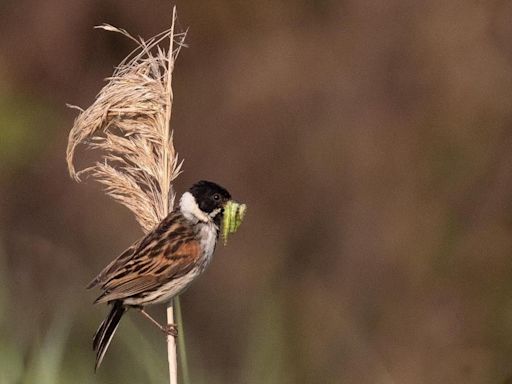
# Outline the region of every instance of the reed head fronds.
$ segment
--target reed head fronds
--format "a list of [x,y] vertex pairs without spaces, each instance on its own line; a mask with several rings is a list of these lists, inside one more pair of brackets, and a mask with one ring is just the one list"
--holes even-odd
[[[137,45],[136,49],[121,62],[100,92],[93,104],[78,115],[70,132],[67,150],[67,163],[70,174],[77,182],[84,176],[92,177],[105,186],[106,193],[131,210],[144,230],[148,231],[164,218],[172,208],[175,196],[171,183],[180,174],[181,164],[175,151],[170,123],[173,97],[171,85],[175,59],[184,43],[185,33],[174,33],[174,27],[176,18],[175,11],[171,28],[147,40],[134,37],[124,30],[108,25],[104,25],[98,28],[119,33],[134,41]],[[75,152],[80,143],[87,148],[101,151],[100,159],[94,164],[79,171],[75,170],[74,159]],[[169,44],[168,49],[161,48],[161,43],[168,40]]]

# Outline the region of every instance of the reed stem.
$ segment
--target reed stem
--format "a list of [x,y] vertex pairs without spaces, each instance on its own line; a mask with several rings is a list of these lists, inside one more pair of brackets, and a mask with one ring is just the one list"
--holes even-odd
[[179,296],[174,297],[174,304],[176,316],[176,320],[179,328],[178,333],[178,348],[180,363],[182,382],[182,384],[190,384],[190,379],[188,367],[188,362],[186,349],[184,324]]

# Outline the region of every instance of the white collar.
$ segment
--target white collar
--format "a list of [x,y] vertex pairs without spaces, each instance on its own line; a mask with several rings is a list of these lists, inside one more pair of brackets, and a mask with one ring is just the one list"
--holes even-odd
[[[197,220],[198,221],[207,222],[211,221],[211,217],[202,211],[199,207],[193,195],[189,192],[185,192],[182,196],[179,203],[182,214],[189,220],[193,221]],[[215,211],[211,212],[214,213]]]

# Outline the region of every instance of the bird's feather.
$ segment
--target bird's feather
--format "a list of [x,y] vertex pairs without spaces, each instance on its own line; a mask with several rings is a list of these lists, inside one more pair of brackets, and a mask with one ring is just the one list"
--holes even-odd
[[120,301],[115,301],[107,317],[100,325],[93,339],[93,349],[96,353],[95,372],[101,364],[109,345],[122,317],[127,309]]
[[95,303],[102,303],[134,296],[157,289],[164,282],[181,277],[192,270],[202,256],[202,250],[199,241],[195,240],[196,234],[193,227],[185,223],[185,219],[178,213],[174,212],[156,228],[143,238],[135,243],[104,269],[93,281],[90,286],[100,285],[104,292],[96,299]]

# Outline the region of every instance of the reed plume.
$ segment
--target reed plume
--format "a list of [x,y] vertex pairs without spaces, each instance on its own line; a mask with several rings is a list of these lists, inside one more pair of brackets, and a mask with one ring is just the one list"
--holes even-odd
[[[148,232],[167,216],[172,209],[175,197],[172,183],[182,170],[173,143],[173,135],[170,126],[173,99],[172,84],[172,75],[175,61],[184,43],[186,33],[175,33],[176,11],[174,6],[171,28],[147,40],[134,37],[124,30],[106,24],[99,27],[107,31],[118,32],[135,42],[136,47],[117,67],[90,107],[80,111],[70,132],[67,149],[67,162],[70,175],[79,182],[83,176],[92,178],[104,185],[106,193],[131,210],[144,231]],[[81,170],[77,171],[74,164],[74,156],[78,145],[100,152],[100,159],[96,163]],[[171,383],[176,383],[176,349],[173,337],[168,337],[168,343]],[[173,310],[171,305],[167,310],[169,323],[173,321]],[[162,42],[169,40],[169,45],[167,49],[161,47]]]
[[[149,231],[166,216],[173,204],[175,196],[171,183],[180,174],[181,166],[174,148],[170,120],[173,97],[171,85],[174,62],[183,44],[185,33],[175,34],[172,28],[146,41],[140,38],[135,40],[127,31],[108,25],[104,25],[98,28],[121,33],[134,41],[139,45],[116,69],[91,106],[78,115],[70,132],[67,150],[67,161],[70,175],[79,182],[82,175],[92,177],[104,185],[108,194],[131,210],[144,230]],[[79,144],[102,152],[101,159],[93,165],[77,172],[74,165],[74,153]],[[164,39],[170,39],[171,43],[168,51],[163,50],[159,45]]]

